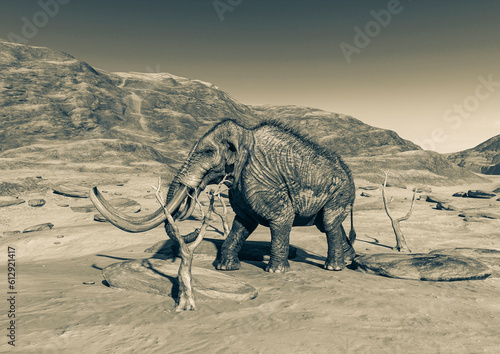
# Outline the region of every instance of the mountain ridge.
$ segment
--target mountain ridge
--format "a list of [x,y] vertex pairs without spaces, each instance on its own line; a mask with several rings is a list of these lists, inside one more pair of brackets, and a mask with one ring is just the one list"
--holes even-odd
[[459,152],[447,154],[445,155],[449,160],[458,165],[472,171],[484,174],[500,175],[500,134],[499,134],[483,142],[472,148],[464,150]]
[[[12,159],[18,158],[22,161],[41,159],[48,156],[67,162],[78,163],[80,157],[71,155],[85,149],[94,151],[94,155],[86,156],[84,162],[136,163],[142,159],[174,168],[179,167],[194,143],[211,127],[222,119],[231,118],[247,126],[254,126],[264,120],[280,120],[302,132],[325,148],[333,150],[348,158],[396,155],[412,151],[422,151],[418,145],[402,138],[394,131],[373,127],[353,117],[309,107],[291,106],[252,106],[241,103],[213,84],[166,73],[110,72],[95,68],[69,54],[42,47],[34,47],[0,41],[0,159],[9,159],[8,166],[12,166]],[[458,180],[479,180],[477,176],[459,167],[454,173]],[[424,165],[437,159],[426,152],[419,155],[428,158],[426,164],[421,157],[420,169],[430,169]],[[356,172],[373,180],[372,171],[366,171],[366,165],[361,163],[362,169]]]

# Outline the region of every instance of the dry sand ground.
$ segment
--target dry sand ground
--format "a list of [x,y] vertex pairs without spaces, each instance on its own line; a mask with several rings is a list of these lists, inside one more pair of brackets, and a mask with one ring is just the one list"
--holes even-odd
[[[269,274],[263,271],[264,262],[242,262],[241,270],[228,274],[253,285],[260,293],[256,299],[240,303],[197,297],[198,311],[175,313],[173,298],[109,288],[102,284],[101,268],[120,260],[152,257],[143,250],[167,237],[162,227],[142,234],[128,234],[106,223],[92,221],[93,213],[76,213],[57,204],[83,205],[91,202],[87,199],[75,199],[54,194],[50,191],[21,195],[26,199],[43,197],[48,203],[39,209],[25,204],[1,208],[0,231],[20,229],[39,223],[52,222],[56,227],[48,231],[1,237],[3,270],[6,264],[7,246],[15,247],[17,260],[17,336],[15,349],[7,345],[7,310],[3,309],[0,352],[41,353],[166,353],[189,352],[219,353],[498,353],[500,346],[500,280],[449,282],[426,282],[394,279],[365,274],[347,269],[339,273],[321,269],[326,253],[326,238],[313,227],[293,229],[291,243],[300,248],[298,257],[290,262],[292,271],[284,275]],[[434,210],[432,204],[419,200],[412,217],[401,225],[412,252],[424,252],[445,247],[475,247],[500,249],[500,220],[482,219],[478,222],[466,222],[454,212]],[[395,240],[389,221],[382,208],[380,190],[371,198],[358,197],[354,221],[358,236],[355,248],[359,254],[390,252]],[[49,181],[88,179],[129,180],[124,186],[102,186],[109,196],[118,193],[136,200],[149,212],[156,207],[155,199],[143,199],[155,179],[150,176],[108,176],[46,171],[36,171]],[[491,190],[500,185],[497,177],[491,184],[448,187],[433,187],[435,195],[448,198],[459,207],[478,207],[500,213],[500,201],[490,200],[456,199],[450,196],[456,191],[479,188]],[[395,214],[406,214],[411,196],[410,190],[388,188],[388,194],[396,196],[392,206]],[[249,240],[268,242],[270,238],[268,229],[260,226]],[[194,266],[212,269],[213,259],[200,255],[195,257]],[[36,176],[32,171],[3,171],[6,178]],[[181,223],[181,232],[187,233],[200,224],[196,220]],[[2,292],[6,293],[6,272],[2,271]],[[207,237],[217,237],[218,233],[209,231]],[[95,285],[83,285],[84,281],[95,281]],[[213,226],[222,229],[217,220]]]

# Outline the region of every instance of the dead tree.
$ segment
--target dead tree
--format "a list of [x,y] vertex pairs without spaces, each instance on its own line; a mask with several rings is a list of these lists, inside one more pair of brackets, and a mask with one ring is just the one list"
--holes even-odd
[[156,191],[156,198],[163,208],[167,217],[168,222],[173,226],[175,241],[179,242],[180,250],[181,262],[178,273],[179,291],[177,302],[176,311],[191,310],[196,310],[192,284],[192,276],[191,271],[194,251],[204,238],[214,207],[215,196],[212,190],[209,194],[210,203],[208,211],[205,215],[203,221],[200,231],[195,241],[188,244],[185,243],[176,223],[166,208],[163,202],[164,199],[160,190],[161,183],[160,181],[158,187],[153,187]]
[[416,198],[416,187],[414,191],[409,212],[403,217],[398,218],[394,218],[391,214],[388,204],[390,204],[386,200],[385,191],[388,177],[388,173],[386,170],[385,174],[385,178],[382,191],[382,194],[384,206],[386,212],[391,221],[392,225],[396,238],[397,243],[395,248],[400,252],[411,252],[407,245],[400,226],[400,222],[404,221],[409,219],[413,211],[415,198]]

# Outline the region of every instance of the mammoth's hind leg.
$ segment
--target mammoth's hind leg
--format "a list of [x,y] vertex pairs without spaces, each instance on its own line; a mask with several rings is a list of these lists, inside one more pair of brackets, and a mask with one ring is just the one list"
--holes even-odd
[[[321,225],[317,225],[320,230],[326,233],[328,246],[328,253],[325,265],[325,269],[330,270],[342,270],[346,265],[345,261],[344,248],[353,248],[347,242],[347,238],[344,230],[342,224],[347,215],[347,211],[344,207],[332,206],[326,205],[324,208],[321,223]],[[347,257],[355,257],[351,254],[354,250],[346,252]]]
[[356,257],[356,253],[354,248],[346,234],[344,227],[341,224],[340,228],[341,228],[343,243],[342,242],[343,247],[344,257],[345,261],[349,264]]
[[219,270],[238,270],[240,267],[240,263],[238,255],[244,242],[255,229],[257,227],[258,223],[252,220],[243,220],[240,216],[236,215],[230,232],[223,244],[222,247],[219,260],[216,267]]

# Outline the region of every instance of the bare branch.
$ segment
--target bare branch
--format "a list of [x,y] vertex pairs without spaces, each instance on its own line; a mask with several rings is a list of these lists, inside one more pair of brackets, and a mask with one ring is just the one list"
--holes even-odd
[[406,251],[411,252],[407,245],[403,234],[400,226],[400,222],[409,219],[413,211],[415,198],[416,198],[416,188],[414,191],[412,200],[409,212],[403,217],[397,219],[392,216],[387,202],[385,193],[388,176],[388,172],[384,171],[385,175],[384,184],[383,183],[382,193],[383,201],[385,210],[391,222],[396,238],[397,243],[396,248],[399,251]]
[[391,215],[391,213],[387,202],[385,193],[388,176],[388,171],[384,171],[385,175],[385,177],[382,192],[383,201],[385,210],[388,216],[391,220],[392,222],[393,218]]
[[179,293],[177,301],[176,311],[191,310],[195,310],[196,309],[193,291],[192,288],[192,275],[191,270],[194,251],[204,238],[210,220],[211,214],[213,210],[214,198],[213,194],[211,195],[209,211],[205,217],[200,231],[197,236],[196,240],[189,244],[185,243],[177,225],[173,218],[166,208],[163,202],[163,197],[161,191],[161,181],[159,178],[158,187],[151,186],[156,191],[155,195],[157,200],[163,208],[168,221],[172,226],[174,231],[173,238],[179,243],[180,249],[181,262],[178,273],[179,289]]
[[410,218],[411,215],[413,211],[414,207],[414,202],[416,198],[416,188],[413,193],[413,195],[411,203],[410,209],[406,216],[402,217],[398,219],[399,222],[404,221]]

